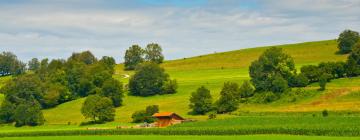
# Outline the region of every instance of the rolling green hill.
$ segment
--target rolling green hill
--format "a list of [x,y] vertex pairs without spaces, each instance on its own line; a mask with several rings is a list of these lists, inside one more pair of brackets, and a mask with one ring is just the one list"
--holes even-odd
[[[196,116],[188,115],[189,110],[188,105],[189,96],[195,89],[202,85],[210,89],[214,99],[217,99],[221,88],[224,82],[229,81],[240,83],[245,80],[249,79],[248,72],[248,66],[265,50],[271,46],[267,47],[263,47],[247,49],[211,54],[176,60],[167,61],[161,65],[172,78],[177,79],[179,86],[178,93],[170,95],[160,95],[149,97],[143,97],[125,96],[124,101],[124,105],[116,109],[116,115],[115,122],[107,125],[115,125],[127,123],[131,121],[131,114],[135,111],[143,109],[148,105],[159,105],[161,111],[168,111],[175,112],[186,118],[204,119],[208,116]],[[360,108],[354,108],[353,105],[359,104],[360,100],[351,98],[344,98],[360,87],[360,78],[352,79],[340,79],[332,81],[329,85],[327,90],[323,92],[316,91],[316,83],[306,88],[315,95],[308,98],[301,99],[295,102],[290,103],[284,102],[277,102],[269,104],[241,104],[238,111],[266,112],[283,112],[316,111],[320,111],[324,109],[340,111],[360,111]],[[335,40],[326,40],[328,41],[308,42],[304,43],[275,46],[283,48],[285,52],[293,57],[298,68],[303,65],[314,64],[325,61],[344,61],[347,56],[336,54],[337,48],[337,44]],[[85,120],[81,114],[80,111],[84,99],[80,99],[62,104],[54,108],[43,111],[46,121],[47,120],[46,124],[78,124]],[[124,74],[132,75],[133,71],[123,71],[123,65],[119,64],[116,68],[116,74],[113,76],[126,84],[129,78],[123,78]],[[218,115],[218,118],[224,118],[231,117],[231,115]],[[347,85],[351,84],[352,86],[341,87],[340,84]],[[336,100],[343,98],[343,100]]]

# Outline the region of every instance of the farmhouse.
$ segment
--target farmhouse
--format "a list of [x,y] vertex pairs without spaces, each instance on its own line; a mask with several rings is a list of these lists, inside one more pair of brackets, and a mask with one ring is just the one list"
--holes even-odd
[[160,127],[166,127],[171,125],[176,124],[182,123],[185,119],[178,115],[178,114],[171,112],[163,112],[159,113],[156,113],[152,116],[158,119],[157,120],[155,123],[155,126]]

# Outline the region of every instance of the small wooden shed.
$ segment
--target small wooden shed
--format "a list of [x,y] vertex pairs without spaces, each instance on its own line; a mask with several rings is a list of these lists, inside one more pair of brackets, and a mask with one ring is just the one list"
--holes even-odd
[[155,123],[155,126],[160,127],[166,127],[171,125],[176,124],[182,123],[185,119],[180,116],[177,114],[173,112],[163,112],[159,113],[156,113],[152,116],[158,119],[157,120]]

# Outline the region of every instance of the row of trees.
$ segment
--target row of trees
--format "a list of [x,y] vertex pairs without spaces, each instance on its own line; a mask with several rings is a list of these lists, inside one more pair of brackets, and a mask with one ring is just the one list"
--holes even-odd
[[125,70],[134,70],[138,64],[140,64],[146,61],[155,63],[159,64],[163,62],[164,58],[163,54],[162,53],[162,49],[160,45],[155,43],[151,43],[147,45],[145,49],[143,49],[138,45],[132,45],[125,53],[125,63],[124,61]]
[[[50,62],[48,59],[39,60],[35,58],[29,62],[29,68],[32,72],[20,75],[14,78],[3,86],[0,92],[5,94],[5,100],[1,106],[0,115],[0,120],[4,123],[16,122],[16,126],[29,125],[35,125],[42,124],[43,120],[41,109],[53,107],[57,105],[71,100],[90,95],[95,95],[109,99],[113,107],[121,106],[123,94],[123,87],[121,83],[111,77],[114,72],[115,60],[111,57],[104,56],[99,61],[89,50],[81,53],[74,53],[67,60],[55,59]],[[38,116],[39,119],[35,119],[27,120],[32,116],[27,116],[20,118],[16,117],[16,111],[22,111],[32,112],[28,114]],[[11,110],[12,105],[15,109]],[[29,104],[34,104],[31,106],[27,105]]]
[[3,52],[1,53],[0,54],[0,76],[13,75],[19,75],[25,72],[26,68],[26,64],[17,59],[17,56],[10,52]]
[[228,82],[224,83],[224,85],[220,93],[220,96],[218,100],[214,102],[209,90],[207,89],[203,86],[199,87],[194,93],[193,91],[190,98],[190,102],[189,106],[192,111],[193,114],[201,114],[201,115],[205,114],[209,112],[215,111],[218,113],[225,113],[234,111],[237,109],[240,102],[242,98],[247,98],[253,96],[255,89],[249,81],[245,81],[240,87],[237,83],[232,82]]

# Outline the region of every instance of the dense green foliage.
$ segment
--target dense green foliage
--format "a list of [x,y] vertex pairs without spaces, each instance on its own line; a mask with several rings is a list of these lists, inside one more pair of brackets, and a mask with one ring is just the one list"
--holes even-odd
[[203,86],[200,86],[196,91],[191,93],[190,102],[189,106],[192,111],[193,114],[199,114],[203,115],[212,110],[213,109],[213,105],[212,97],[209,90],[207,89]]
[[253,96],[255,89],[251,83],[251,82],[247,80],[245,81],[244,82],[239,89],[239,96],[242,98],[247,98]]
[[167,84],[164,84],[169,80],[169,76],[165,71],[165,70],[155,63],[150,62],[148,63],[144,63],[138,66],[134,75],[130,78],[129,83],[129,89],[132,95],[141,96],[149,96],[157,94],[162,94],[166,93],[168,94],[176,92],[176,88],[177,88],[176,82],[172,82]]
[[225,82],[223,87],[220,93],[220,98],[216,101],[215,105],[216,103],[217,112],[220,113],[225,113],[235,111],[238,107],[239,103],[238,101],[240,97],[238,91],[239,93],[239,87],[237,83],[229,82]]
[[249,72],[251,79],[251,81],[254,85],[257,91],[267,91],[282,92],[284,87],[284,79],[287,83],[287,81],[296,71],[294,61],[292,57],[284,53],[283,52],[281,48],[270,48],[265,51],[259,58],[259,59],[252,62],[249,68]]
[[338,40],[338,44],[339,52],[342,53],[350,53],[354,44],[356,44],[360,38],[360,36],[358,32],[350,30],[345,30],[339,35]]
[[150,123],[154,122],[156,119],[157,118],[152,117],[152,115],[159,112],[159,106],[157,105],[149,105],[151,106],[147,106],[145,110],[142,110],[136,111],[133,113],[131,119],[132,117],[132,122],[137,123],[139,123],[143,122]]
[[44,122],[45,121],[43,115],[41,111],[41,107],[37,101],[35,100],[31,101],[26,101],[19,104],[17,106],[15,110],[13,115],[13,119],[16,121],[15,126],[19,127],[20,126],[27,125],[31,126],[42,125]]
[[[89,51],[86,51],[81,53],[73,53],[71,57],[69,57],[67,61],[59,59],[50,60],[50,63],[48,59],[44,59],[39,62],[36,58],[32,59],[29,63],[29,67],[33,72],[28,74],[24,74],[16,77],[6,83],[1,90],[5,95],[6,102],[2,103],[3,112],[0,112],[0,117],[2,122],[7,123],[14,121],[17,122],[17,126],[26,125],[33,125],[42,124],[41,121],[35,123],[27,122],[35,120],[36,121],[42,119],[33,119],[29,116],[24,116],[31,120],[25,120],[20,117],[14,117],[19,105],[32,103],[41,106],[35,109],[29,108],[29,109],[40,112],[38,116],[42,116],[41,111],[42,108],[50,108],[62,103],[76,99],[80,97],[84,97],[96,93],[105,97],[109,97],[111,105],[113,104],[117,107],[121,105],[123,95],[122,84],[118,81],[111,77],[114,72],[115,60],[111,57],[104,57],[98,61],[96,57]],[[13,104],[16,109],[10,116],[11,112],[7,109],[12,107]],[[24,107],[18,109],[26,110]],[[22,119],[21,122],[17,118]],[[104,119],[108,121],[112,119]]]
[[86,118],[90,118],[92,121],[96,122],[100,122],[113,121],[115,116],[115,110],[112,101],[107,97],[102,97],[98,95],[92,95],[88,96],[83,104],[82,109],[81,107],[81,112]]
[[3,52],[1,53],[0,54],[0,76],[13,75],[17,75],[21,74],[25,72],[25,68],[26,64],[17,59],[17,56],[14,54],[10,52]]

